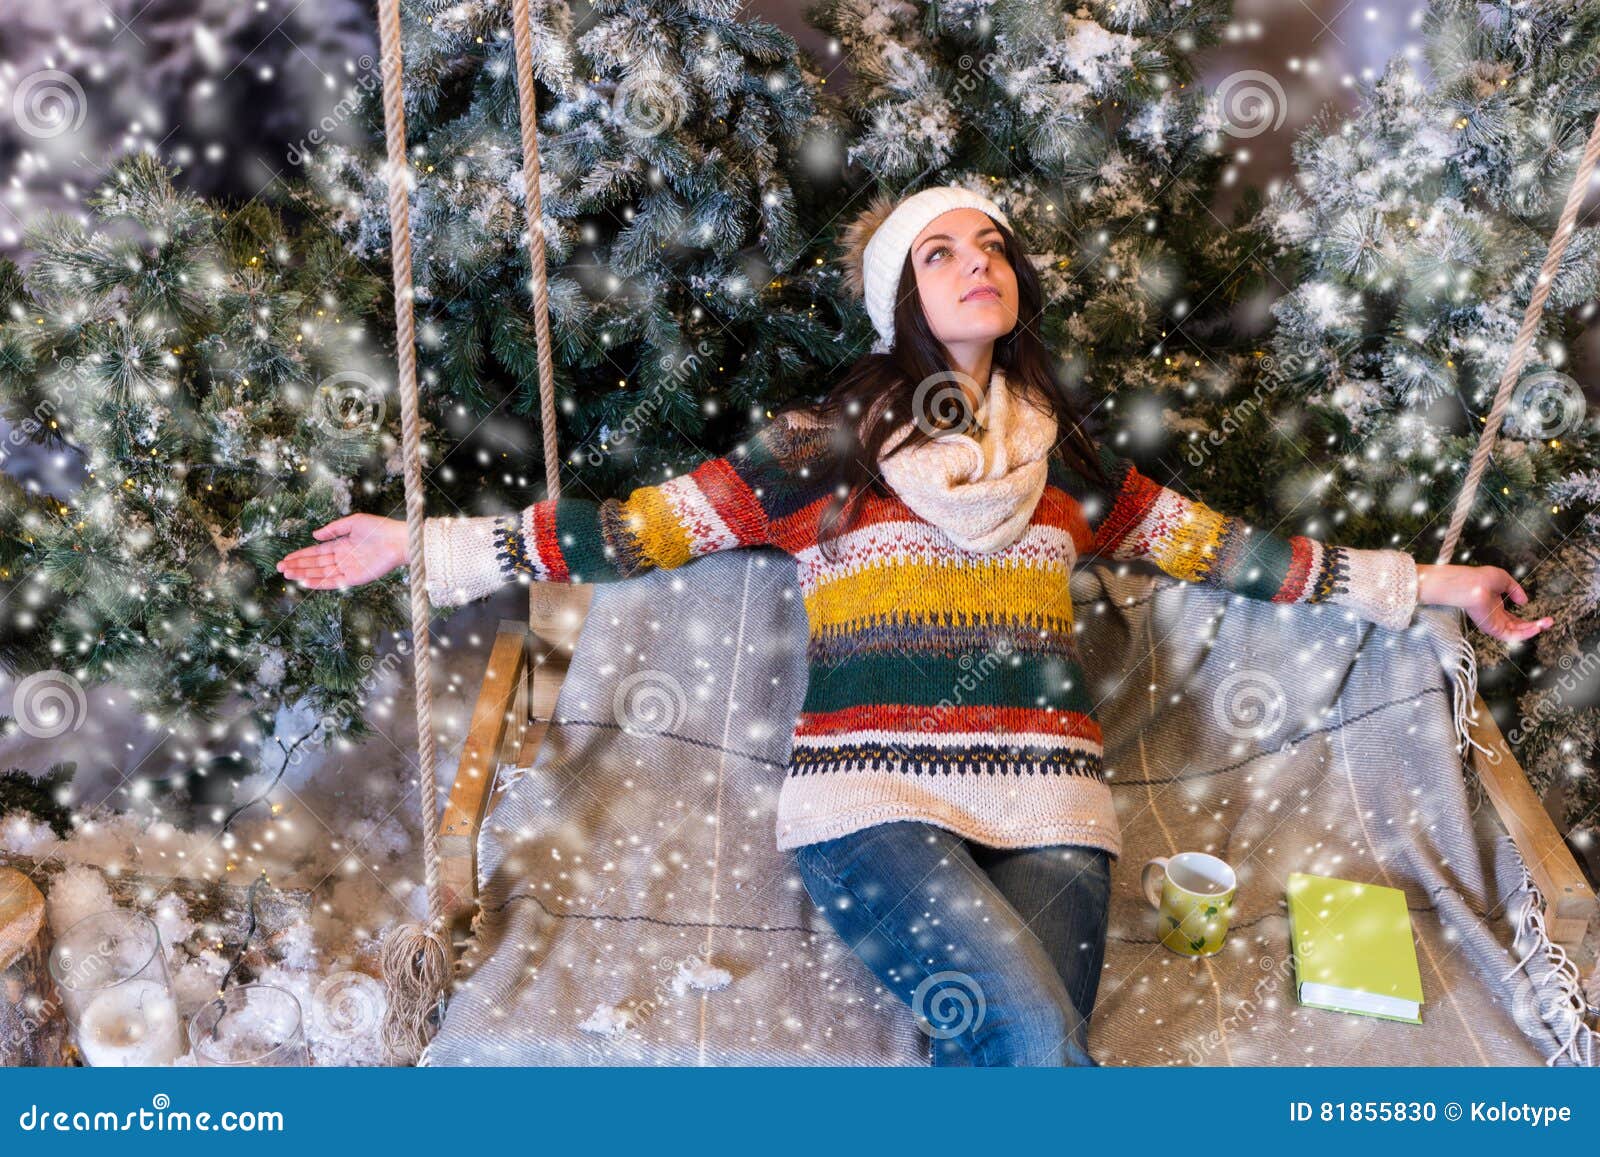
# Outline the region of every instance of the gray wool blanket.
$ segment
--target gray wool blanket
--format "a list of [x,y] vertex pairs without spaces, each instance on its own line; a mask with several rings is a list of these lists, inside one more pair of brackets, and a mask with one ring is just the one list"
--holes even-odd
[[[1153,570],[1089,560],[1072,577],[1083,661],[1094,688],[1125,848],[1115,865],[1105,969],[1092,1019],[1090,1050],[1103,1065],[1319,1065],[1596,1064],[1600,1051],[1578,1014],[1572,968],[1543,936],[1535,889],[1489,805],[1474,807],[1459,755],[1460,713],[1474,679],[1456,615],[1425,607],[1409,632],[1393,633],[1327,608],[1270,605],[1172,579]],[[710,556],[680,569],[598,588],[545,744],[533,767],[501,769],[507,790],[480,836],[481,915],[459,968],[444,1025],[422,1059],[430,1065],[926,1065],[929,1043],[902,1002],[881,987],[810,903],[788,854],[775,849],[775,810],[792,723],[804,696],[805,619],[791,560],[762,550]],[[1401,887],[1411,911],[1425,998],[1421,1026],[1298,1006],[1283,887],[1294,870]],[[1161,946],[1138,879],[1145,860],[1183,850],[1206,850],[1234,864],[1241,878],[1228,945],[1211,959],[1184,959]]]

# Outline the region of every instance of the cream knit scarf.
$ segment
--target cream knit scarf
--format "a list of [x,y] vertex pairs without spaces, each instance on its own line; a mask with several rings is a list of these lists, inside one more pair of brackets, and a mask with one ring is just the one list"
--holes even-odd
[[[911,449],[880,458],[879,466],[887,483],[913,512],[941,529],[961,549],[985,553],[1003,549],[1018,540],[1029,522],[1046,483],[1049,454],[1056,442],[1056,422],[1052,416],[1009,391],[1001,368],[993,368],[987,392],[967,433],[946,433]],[[888,449],[898,446],[914,427],[908,422],[884,443]]]

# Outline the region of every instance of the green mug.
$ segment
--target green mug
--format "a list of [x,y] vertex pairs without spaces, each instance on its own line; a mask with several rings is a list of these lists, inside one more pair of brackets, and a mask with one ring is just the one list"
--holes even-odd
[[1175,952],[1192,957],[1210,956],[1220,951],[1227,932],[1237,889],[1237,877],[1233,868],[1217,857],[1201,852],[1184,852],[1168,857],[1157,857],[1147,862],[1142,871],[1142,886],[1147,899],[1156,910],[1162,943]]

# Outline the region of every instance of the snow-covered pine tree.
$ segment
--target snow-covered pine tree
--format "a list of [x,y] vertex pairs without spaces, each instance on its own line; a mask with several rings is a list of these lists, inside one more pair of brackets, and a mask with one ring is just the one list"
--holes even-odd
[[[814,366],[839,355],[803,265],[819,211],[802,197],[824,197],[838,167],[815,111],[814,87],[792,38],[722,0],[672,5],[612,0],[586,6],[582,27],[560,1],[533,5],[543,220],[564,468],[567,481],[599,494],[663,478],[733,444],[760,414],[810,385]],[[526,242],[515,57],[507,0],[411,4],[405,24],[406,125],[415,184],[412,203],[422,385],[446,408],[459,444],[435,479],[466,513],[488,513],[540,497],[537,354]],[[326,148],[312,162],[356,254],[378,259],[389,245],[377,98],[364,108],[375,144],[366,151]]]
[[96,187],[115,157],[153,149],[180,166],[184,186],[206,197],[238,199],[275,193],[276,176],[340,97],[377,55],[375,26],[366,0],[251,0],[55,0],[28,2],[7,3],[0,25],[0,106],[12,115],[0,116],[0,252],[17,257],[24,223],[43,212],[82,215],[81,195]]
[[[1275,304],[1276,331],[1257,373],[1229,396],[1189,411],[1191,462],[1229,506],[1353,545],[1407,549],[1423,562],[1436,562],[1445,528],[1600,102],[1600,9],[1587,5],[1432,0],[1419,27],[1427,70],[1397,59],[1364,91],[1352,117],[1329,115],[1302,135],[1295,149],[1297,178],[1274,194],[1260,221],[1285,248],[1280,277],[1295,288]],[[1582,389],[1566,372],[1568,344],[1594,312],[1600,281],[1600,234],[1580,218],[1551,293],[1543,326],[1453,561],[1504,566],[1532,596],[1519,615],[1552,615],[1556,625],[1515,651],[1473,630],[1486,695],[1538,789],[1565,788],[1567,821],[1593,826],[1600,793],[1592,762],[1600,721],[1592,704],[1600,572],[1595,463],[1600,441]]]
[[[1227,137],[1252,131],[1195,80],[1194,56],[1218,40],[1231,14],[1227,0],[1172,5],[1131,0],[921,3],[910,0],[823,0],[809,11],[813,21],[833,36],[857,81],[844,98],[855,127],[847,154],[871,187],[897,194],[934,184],[953,183],[979,189],[1000,204],[1032,254],[1049,302],[1040,337],[1059,354],[1062,376],[1108,424],[1124,453],[1154,454],[1163,448],[1159,399],[1183,390],[1197,378],[1231,380],[1229,310],[1258,289],[1264,266],[1253,257],[1262,239],[1217,218],[1207,207],[1227,165]],[[871,344],[864,314],[852,336],[859,354]]]
[[[24,276],[0,271],[8,295],[0,335],[0,404],[14,434],[81,458],[82,486],[76,494],[36,494],[10,483],[0,493],[0,549],[6,593],[3,657],[12,673],[51,672],[82,687],[113,679],[137,700],[140,711],[204,747],[237,723],[227,738],[244,746],[273,737],[278,706],[309,706],[317,716],[315,740],[371,735],[362,705],[380,636],[410,626],[395,579],[346,592],[310,591],[284,582],[273,564],[291,549],[312,544],[311,529],[353,509],[401,508],[398,407],[385,404],[392,356],[364,330],[365,317],[382,303],[382,282],[346,254],[338,239],[315,229],[291,238],[276,214],[257,203],[233,214],[173,187],[173,171],[147,154],[121,160],[91,200],[92,221],[49,217],[28,235],[35,261]],[[306,737],[275,737],[287,746]]]

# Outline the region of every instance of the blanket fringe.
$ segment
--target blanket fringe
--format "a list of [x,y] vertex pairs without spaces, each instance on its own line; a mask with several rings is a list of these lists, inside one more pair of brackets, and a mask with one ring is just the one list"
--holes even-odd
[[1570,1054],[1572,1065],[1600,1068],[1600,1035],[1585,1022],[1591,1007],[1577,966],[1562,946],[1550,940],[1544,920],[1544,899],[1514,843],[1507,838],[1521,873],[1521,881],[1507,904],[1514,931],[1512,950],[1523,953],[1515,966],[1501,978],[1505,982],[1538,957],[1547,968],[1542,979],[1527,969],[1542,1019],[1563,1043],[1545,1062],[1552,1067],[1562,1056]]
[[[1513,929],[1512,951],[1522,954],[1514,967],[1501,978],[1507,982],[1519,971],[1526,970],[1542,1019],[1561,1042],[1561,1047],[1545,1061],[1548,1067],[1567,1055],[1576,1066],[1600,1067],[1600,1036],[1585,1021],[1593,1003],[1587,998],[1583,977],[1563,947],[1549,939],[1544,916],[1545,901],[1514,842],[1507,837],[1522,878],[1507,905]],[[1448,669],[1452,684],[1454,721],[1463,768],[1475,798],[1474,815],[1487,797],[1479,777],[1471,773],[1470,749],[1476,748],[1491,763],[1500,762],[1500,753],[1477,741],[1471,732],[1478,697],[1476,656],[1470,641],[1464,633],[1457,635]],[[1545,965],[1542,978],[1527,966],[1537,958]]]
[[[1544,919],[1545,900],[1514,842],[1505,836],[1515,858],[1522,878],[1506,905],[1513,928],[1512,950],[1521,954],[1515,966],[1501,978],[1507,982],[1519,971],[1526,970],[1542,1019],[1561,1042],[1561,1047],[1545,1061],[1548,1067],[1567,1055],[1576,1066],[1600,1067],[1600,1035],[1585,1022],[1593,1005],[1586,992],[1584,979],[1564,948],[1550,939]],[[1449,669],[1453,690],[1453,714],[1464,771],[1471,768],[1469,750],[1476,747],[1490,763],[1498,763],[1500,754],[1476,740],[1470,730],[1478,697],[1476,656],[1470,641],[1464,633],[1457,636]],[[1473,811],[1475,815],[1486,796],[1478,776],[1469,774],[1468,781],[1478,799]],[[1527,966],[1537,958],[1544,964],[1544,975],[1538,978]],[[1600,973],[1589,981],[1600,984]]]
[[[466,949],[458,953],[452,953],[452,974],[445,988],[445,994],[441,1001],[440,1022],[442,1026],[444,1016],[448,1011],[448,1003],[454,988],[454,978],[463,971]],[[485,916],[481,904],[475,904],[471,916],[467,946],[476,941],[479,928]],[[436,1032],[427,1042],[417,1056],[415,1068],[429,1067],[432,1063],[432,1050],[439,1037]],[[482,894],[483,883],[480,878],[478,895]]]
[[1463,631],[1456,635],[1449,659],[1445,666],[1452,689],[1452,712],[1457,738],[1457,750],[1472,802],[1470,814],[1476,816],[1488,798],[1480,778],[1475,772],[1470,755],[1471,749],[1476,748],[1491,763],[1499,763],[1500,754],[1475,739],[1470,726],[1476,715],[1478,673],[1474,648]]
[[1477,668],[1474,650],[1469,639],[1463,633],[1457,639],[1449,668],[1453,689],[1453,715],[1458,739],[1457,750],[1463,759],[1467,759],[1469,748],[1477,748],[1492,762],[1498,762],[1499,754],[1477,741],[1471,733],[1471,721],[1476,718],[1475,704],[1478,696],[1477,685]]

